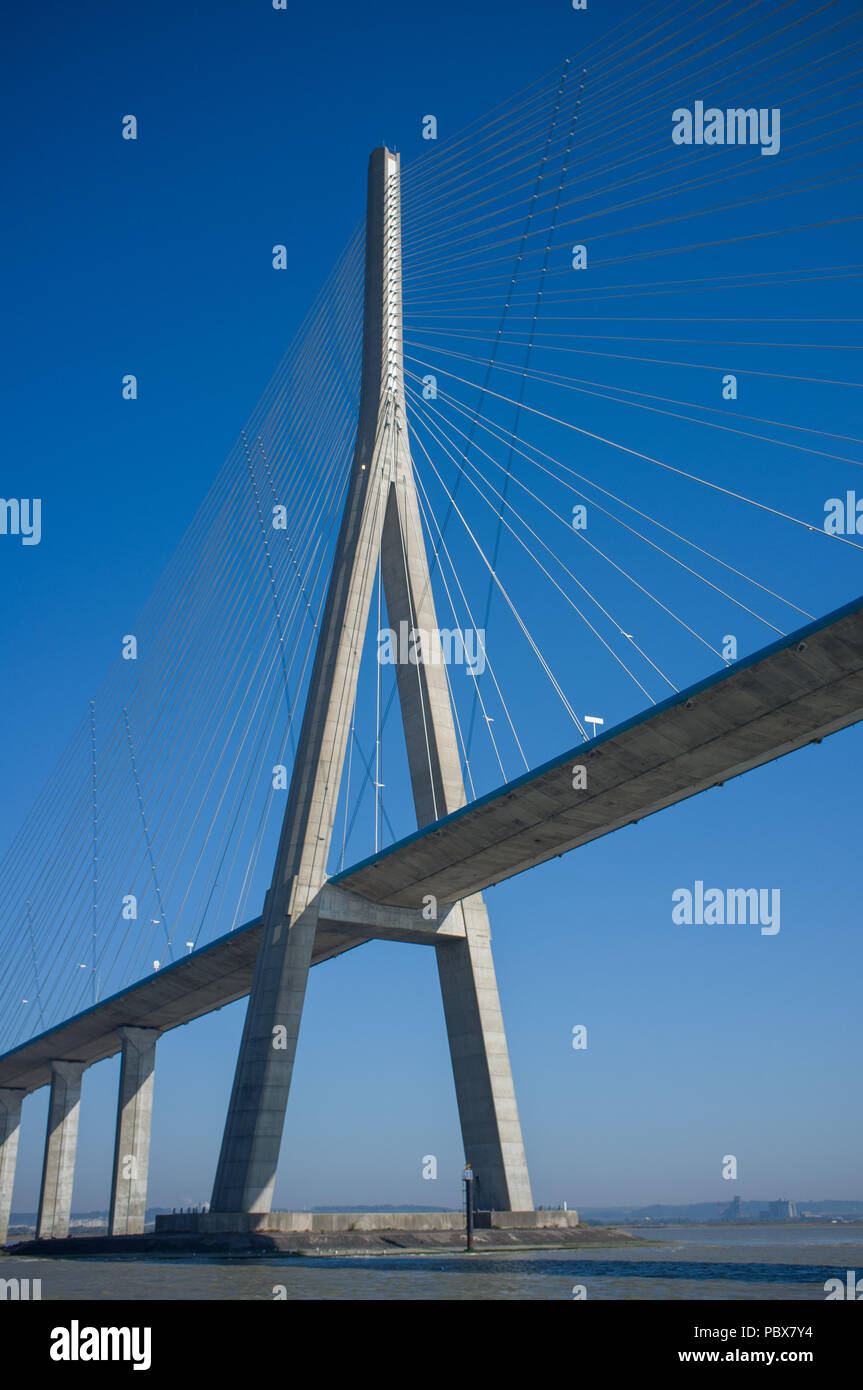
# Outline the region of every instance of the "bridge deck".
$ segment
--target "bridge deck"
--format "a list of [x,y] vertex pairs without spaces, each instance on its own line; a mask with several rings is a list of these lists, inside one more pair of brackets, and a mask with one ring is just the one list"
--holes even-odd
[[[442,903],[457,900],[863,719],[863,598],[589,742],[334,877],[333,882],[372,901],[416,908],[430,892]],[[119,1026],[134,1025],[171,1029],[249,994],[261,929],[258,919],[0,1057],[0,1086],[34,1090],[48,1083],[51,1058],[97,1062],[120,1051]],[[375,932],[333,928],[319,933],[312,964],[354,948]],[[572,768],[579,763],[587,769],[587,788],[573,791]]]
[[[92,1064],[118,1053],[122,1045],[117,1029],[122,1026],[154,1027],[167,1031],[249,995],[261,932],[261,919],[257,919],[166,967],[0,1057],[0,1088],[19,1088],[29,1092],[49,1084],[51,1059],[79,1060]],[[312,961],[313,965],[362,944],[356,933],[323,932],[318,935]]]
[[[375,902],[416,907],[428,893],[445,903],[460,899],[830,734],[863,718],[863,598],[837,611],[596,738],[335,876],[332,881]],[[587,789],[573,790],[572,768],[579,763],[587,769]]]

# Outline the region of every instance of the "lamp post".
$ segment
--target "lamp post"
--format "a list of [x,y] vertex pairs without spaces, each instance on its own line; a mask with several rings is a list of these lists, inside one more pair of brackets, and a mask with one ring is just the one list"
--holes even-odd
[[465,1185],[466,1242],[466,1251],[473,1251],[474,1223],[473,1190],[474,1176],[471,1164],[467,1163],[465,1167],[463,1176]]

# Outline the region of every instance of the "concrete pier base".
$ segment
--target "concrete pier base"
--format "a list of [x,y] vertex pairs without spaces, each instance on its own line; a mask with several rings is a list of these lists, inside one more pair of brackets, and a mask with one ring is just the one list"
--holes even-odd
[[159,1035],[159,1029],[121,1027],[118,1031],[123,1041],[109,1224],[109,1234],[114,1235],[143,1234],[145,1223],[156,1041]]
[[[177,1234],[282,1233],[309,1232],[322,1233],[355,1231],[360,1232],[393,1231],[422,1232],[463,1231],[466,1226],[464,1212],[398,1212],[368,1213],[290,1212],[226,1213],[210,1211],[156,1215],[155,1235]],[[543,1211],[523,1211],[479,1211],[475,1213],[475,1229],[527,1230],[572,1229],[579,1225],[578,1212],[555,1210]]]
[[87,1064],[83,1062],[52,1060],[51,1065],[51,1087],[45,1151],[37,1226],[37,1237],[42,1239],[68,1237],[74,1175],[82,1077]]
[[0,1089],[0,1246],[7,1238],[17,1158],[21,1108],[25,1092],[21,1089]]

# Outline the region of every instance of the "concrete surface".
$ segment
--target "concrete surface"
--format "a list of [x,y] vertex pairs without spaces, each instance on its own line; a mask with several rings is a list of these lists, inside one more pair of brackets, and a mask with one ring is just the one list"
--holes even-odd
[[[322,1213],[272,1211],[265,1213],[184,1213],[156,1215],[155,1234],[212,1234],[250,1232],[342,1232],[353,1231],[374,1232],[395,1230],[413,1232],[436,1231],[465,1231],[464,1212]],[[475,1213],[475,1229],[516,1229],[520,1230],[571,1229],[579,1225],[576,1211],[530,1211],[483,1211]]]
[[41,1188],[37,1222],[37,1238],[61,1238],[68,1235],[74,1177],[82,1078],[86,1064],[80,1061],[54,1060],[51,1064],[51,1086]]
[[8,1230],[15,1176],[20,1128],[21,1105],[25,1094],[23,1090],[1,1089],[0,1094],[0,1244],[5,1242]]
[[156,1046],[158,1029],[125,1027],[120,1030],[122,1041],[122,1054],[108,1233],[112,1235],[130,1235],[143,1233],[145,1225]]

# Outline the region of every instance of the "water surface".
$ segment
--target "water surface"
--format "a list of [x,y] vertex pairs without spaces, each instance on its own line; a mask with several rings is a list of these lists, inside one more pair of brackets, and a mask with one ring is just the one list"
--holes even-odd
[[42,1300],[223,1300],[227,1299],[272,1300],[281,1289],[288,1300],[572,1300],[574,1287],[583,1285],[589,1300],[825,1300],[824,1282],[851,1269],[863,1275],[863,1227],[681,1227],[667,1226],[650,1230],[655,1242],[642,1245],[594,1247],[580,1251],[527,1251],[468,1255],[460,1253],[342,1257],[255,1256],[236,1258],[209,1256],[51,1259],[0,1257],[0,1277],[42,1278]]

